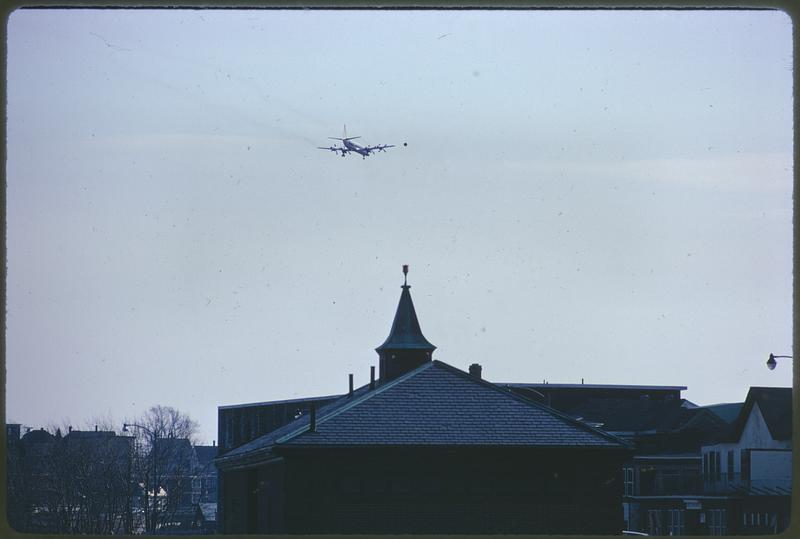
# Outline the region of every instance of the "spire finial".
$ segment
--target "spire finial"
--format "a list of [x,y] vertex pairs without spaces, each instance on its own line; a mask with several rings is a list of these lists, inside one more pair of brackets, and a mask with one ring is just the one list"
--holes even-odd
[[407,278],[408,270],[409,266],[407,264],[402,266],[403,270],[404,278],[404,287],[407,286]]

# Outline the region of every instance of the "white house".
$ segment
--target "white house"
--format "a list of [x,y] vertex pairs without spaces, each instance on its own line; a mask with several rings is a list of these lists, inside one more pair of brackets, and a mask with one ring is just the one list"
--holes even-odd
[[729,433],[714,444],[706,445],[701,448],[704,490],[708,494],[718,494],[725,502],[721,519],[728,528],[727,533],[778,533],[788,525],[792,470],[791,464],[792,438],[791,418],[792,398],[791,388],[751,387],[743,406]]

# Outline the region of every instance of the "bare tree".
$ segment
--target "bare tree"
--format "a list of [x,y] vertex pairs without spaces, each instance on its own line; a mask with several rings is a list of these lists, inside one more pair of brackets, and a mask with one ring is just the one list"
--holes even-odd
[[[53,425],[48,431],[41,429],[9,444],[7,454],[8,479],[7,484],[9,523],[19,531],[90,534],[110,534],[133,533],[141,529],[136,526],[134,515],[143,515],[145,531],[152,533],[168,527],[179,511],[191,509],[199,493],[199,465],[194,448],[199,423],[172,407],[154,406],[124,428],[125,434],[115,432],[116,423],[111,416],[97,417],[90,421],[86,430],[73,429],[65,420],[60,426]],[[137,498],[140,502],[141,511],[135,511]]]
[[35,490],[35,474],[34,463],[28,451],[27,452],[18,439],[7,444],[6,460],[7,496],[7,513],[9,524],[12,528],[22,532],[29,532],[33,530],[33,524],[32,519],[36,503]]
[[8,498],[16,500],[9,506],[12,525],[21,531],[109,534],[129,531],[129,502],[132,455],[130,439],[106,430],[74,431],[69,426],[65,437],[57,426],[54,435],[42,429],[16,443],[8,454],[9,483]]
[[170,524],[179,510],[191,506],[194,474],[197,468],[196,456],[193,449],[199,427],[198,423],[185,414],[174,408],[163,406],[153,406],[136,421],[126,424],[133,427],[136,438],[137,456],[134,462],[134,474],[143,488],[145,494],[142,506],[145,519],[145,528],[147,532],[152,533]]

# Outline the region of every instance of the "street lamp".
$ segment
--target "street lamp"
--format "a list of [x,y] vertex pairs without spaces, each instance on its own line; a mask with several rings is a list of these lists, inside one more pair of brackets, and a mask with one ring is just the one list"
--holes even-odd
[[793,356],[783,355],[777,355],[777,356],[771,353],[770,352],[769,358],[766,363],[768,369],[770,370],[774,370],[777,364],[776,359],[777,358],[784,358],[793,359]]
[[123,432],[129,432],[128,427],[133,427],[141,429],[148,433],[151,437],[152,443],[151,452],[153,456],[153,496],[151,516],[151,529],[150,531],[154,533],[156,529],[156,519],[155,521],[157,498],[157,486],[156,463],[156,449],[157,433],[145,426],[134,424],[123,423]]

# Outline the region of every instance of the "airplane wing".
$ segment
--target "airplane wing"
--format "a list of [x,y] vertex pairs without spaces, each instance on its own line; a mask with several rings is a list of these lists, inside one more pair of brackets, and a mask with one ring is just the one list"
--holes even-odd
[[386,148],[391,148],[396,146],[392,145],[377,145],[375,146],[369,146],[365,148],[369,151],[385,151]]
[[352,151],[344,147],[329,146],[331,147],[316,147],[319,149],[333,151],[334,153],[341,152],[341,155],[344,157],[346,153]]

